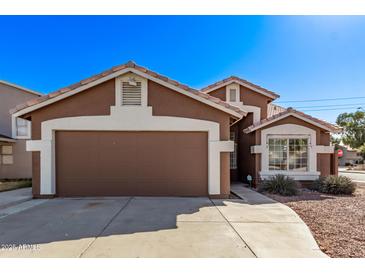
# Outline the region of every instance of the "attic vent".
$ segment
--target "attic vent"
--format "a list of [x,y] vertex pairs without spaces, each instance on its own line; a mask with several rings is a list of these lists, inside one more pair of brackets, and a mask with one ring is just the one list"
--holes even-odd
[[121,101],[122,106],[141,106],[142,102],[141,86],[141,82],[122,82],[122,90],[121,97],[122,103]]

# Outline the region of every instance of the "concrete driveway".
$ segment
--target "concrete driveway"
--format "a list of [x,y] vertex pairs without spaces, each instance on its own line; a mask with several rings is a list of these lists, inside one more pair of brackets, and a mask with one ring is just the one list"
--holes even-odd
[[[259,201],[255,204],[242,200],[211,200],[206,198],[136,197],[120,197],[112,198],[53,199],[0,219],[0,257],[7,257],[283,257],[323,257],[307,228],[302,226],[302,222],[296,214],[286,210],[286,207],[276,208],[272,200]],[[284,226],[277,225],[284,222]]]

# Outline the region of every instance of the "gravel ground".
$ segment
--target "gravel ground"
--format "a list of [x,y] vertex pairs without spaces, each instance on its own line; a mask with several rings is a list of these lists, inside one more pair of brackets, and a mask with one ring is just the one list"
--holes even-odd
[[331,257],[340,258],[359,258],[357,257],[365,258],[365,187],[357,189],[354,195],[350,196],[338,196],[323,194],[305,190],[298,196],[286,197],[270,194],[265,194],[268,196],[291,207],[303,220],[310,228],[321,250]]

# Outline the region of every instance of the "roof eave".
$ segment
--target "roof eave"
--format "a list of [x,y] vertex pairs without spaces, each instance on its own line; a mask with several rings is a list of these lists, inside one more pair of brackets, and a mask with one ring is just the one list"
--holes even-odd
[[243,129],[243,133],[247,134],[255,131],[262,128],[275,122],[283,119],[289,116],[293,116],[304,121],[323,129],[329,132],[334,133],[338,133],[342,131],[342,129],[341,128],[329,127],[321,124],[310,119],[293,112],[289,112],[275,118],[271,120],[256,126],[250,127]]
[[[119,76],[126,73],[131,72],[165,86],[173,90],[178,91],[186,95],[196,99],[206,104],[221,110],[227,113],[236,118],[240,119],[248,114],[247,112],[241,111],[235,111],[233,106],[226,107],[222,105],[218,102],[214,102],[208,99],[193,93],[200,93],[200,91],[192,89],[186,86],[185,90],[179,86],[176,81],[170,81],[172,80],[165,81],[157,77],[155,77],[149,74],[146,69],[142,68],[147,72],[143,72],[135,67],[123,67],[122,69],[116,70],[110,74],[104,76],[91,81],[85,81],[86,83],[73,89],[66,89],[63,93],[62,90],[56,91],[54,97],[47,98],[50,96],[48,95],[44,95],[45,100],[41,101],[36,104],[27,106],[27,107],[19,109],[15,108],[10,110],[11,114],[16,117],[18,117],[41,108],[47,105],[51,104],[68,97],[106,81],[110,80]],[[214,97],[214,100],[219,100],[219,99]],[[151,71],[154,74],[159,75]]]

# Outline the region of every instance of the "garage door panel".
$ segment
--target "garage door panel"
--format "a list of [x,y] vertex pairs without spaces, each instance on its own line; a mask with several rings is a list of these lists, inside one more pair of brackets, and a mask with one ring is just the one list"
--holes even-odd
[[56,191],[59,196],[99,196],[140,195],[163,196],[169,195],[178,196],[206,196],[208,191],[208,170],[207,161],[208,155],[207,134],[202,132],[93,132],[61,131],[56,133]]

